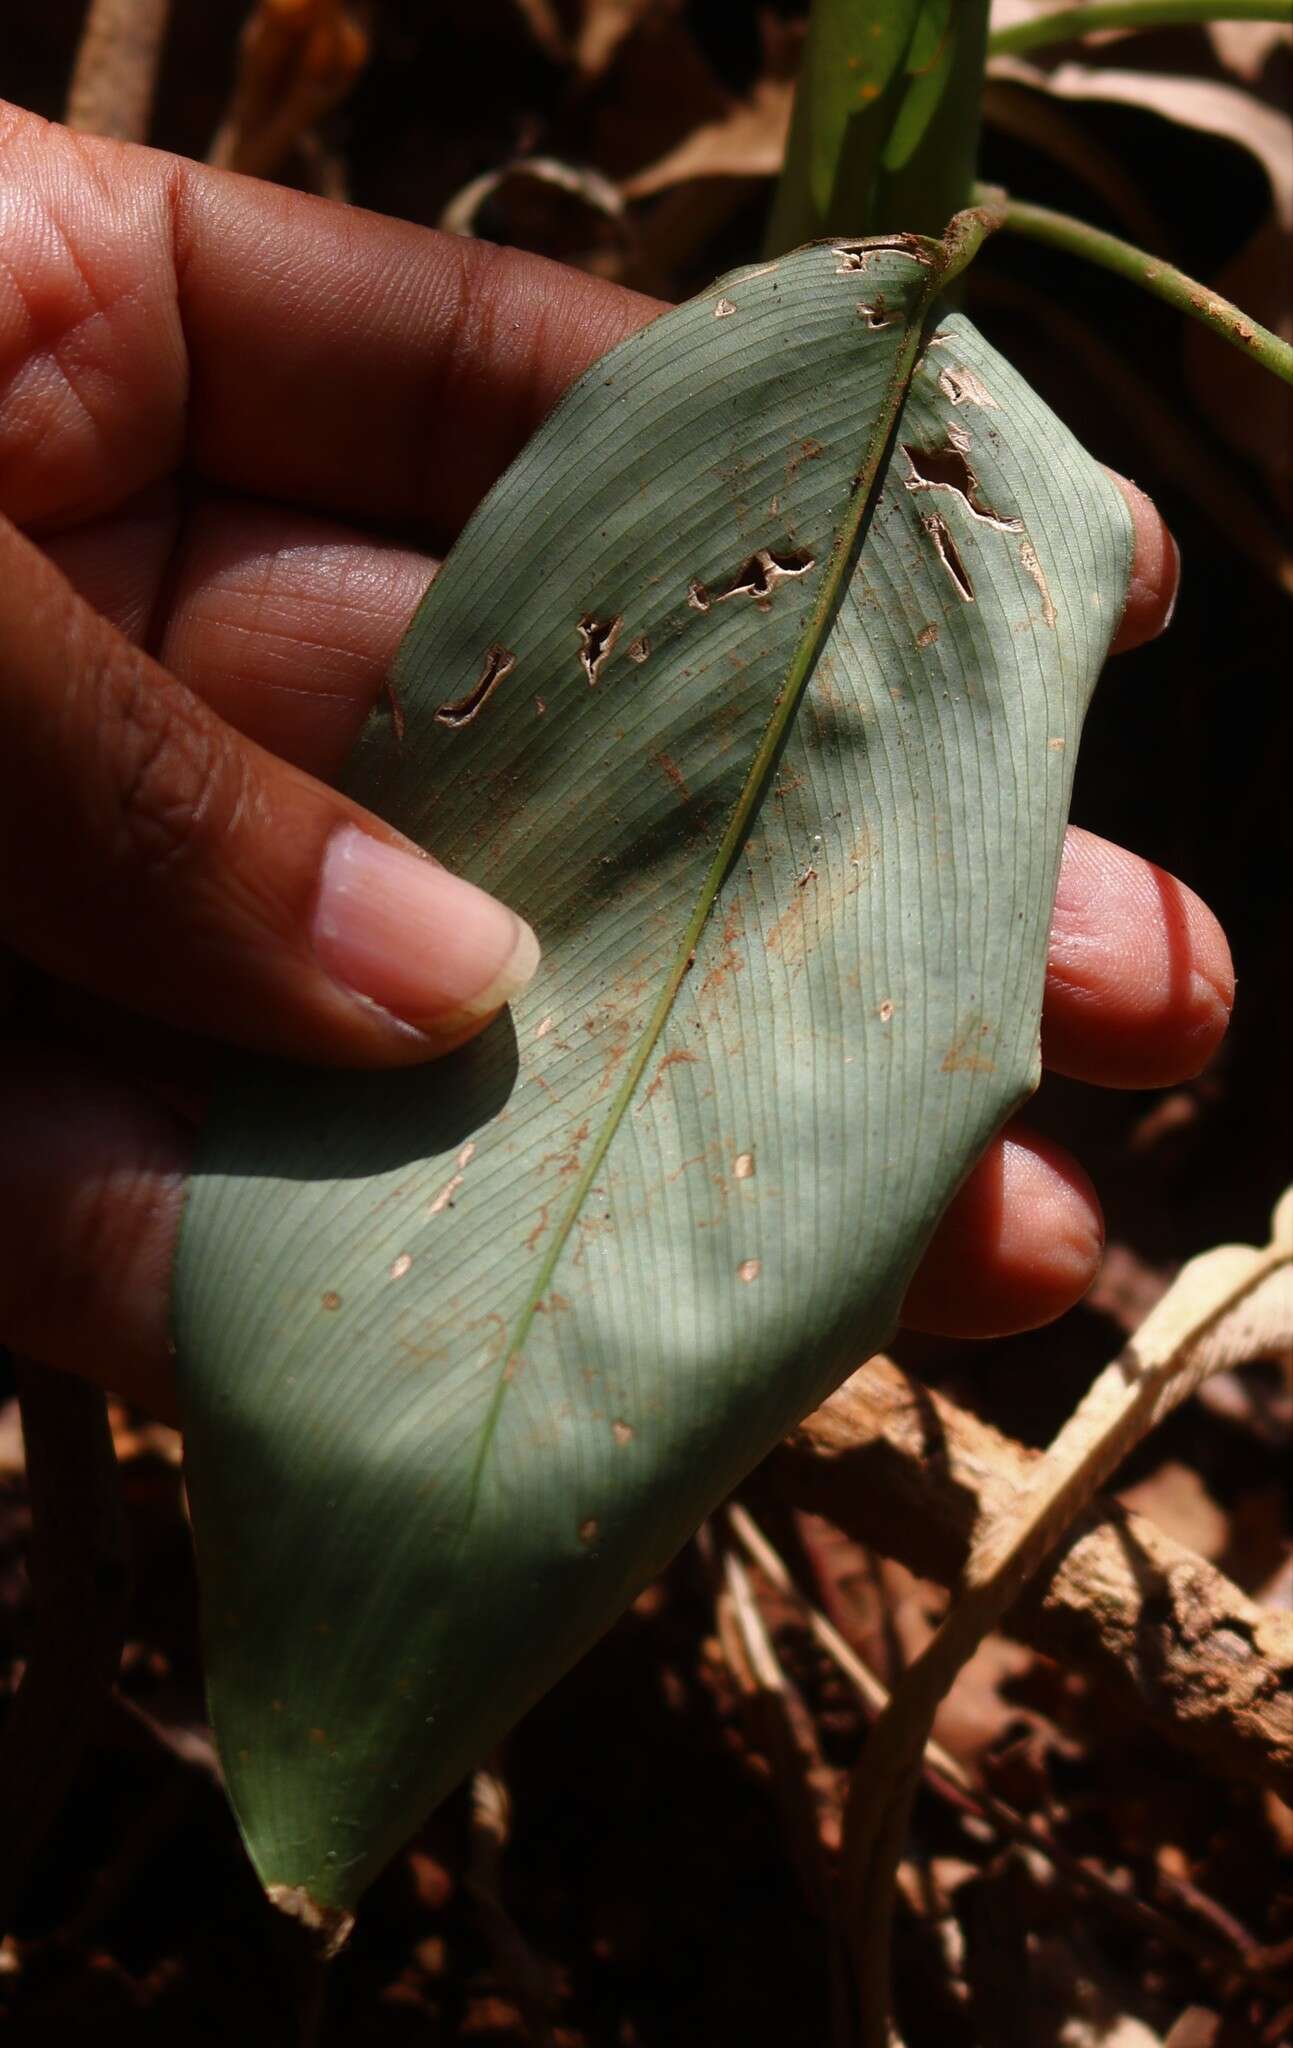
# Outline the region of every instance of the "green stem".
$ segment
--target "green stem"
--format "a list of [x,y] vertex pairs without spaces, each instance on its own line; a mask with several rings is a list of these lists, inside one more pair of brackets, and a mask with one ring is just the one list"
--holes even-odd
[[988,39],[989,57],[1012,54],[1080,38],[1095,31],[1121,29],[1137,31],[1230,21],[1251,21],[1283,24],[1293,21],[1293,0],[1088,0],[1088,4],[1073,6],[995,31]]
[[1120,275],[1205,326],[1287,383],[1293,383],[1293,347],[1232,304],[1172,265],[1078,219],[1042,207],[1018,201],[992,187],[977,186],[975,193],[976,204],[1000,208],[1000,226],[1006,230],[1066,251]]
[[952,215],[966,206],[977,159],[989,0],[952,0],[942,34],[929,49],[922,39],[932,17],[923,0],[813,0],[783,172],[775,195],[764,251],[769,257],[827,235],[862,237],[902,231],[939,235]]

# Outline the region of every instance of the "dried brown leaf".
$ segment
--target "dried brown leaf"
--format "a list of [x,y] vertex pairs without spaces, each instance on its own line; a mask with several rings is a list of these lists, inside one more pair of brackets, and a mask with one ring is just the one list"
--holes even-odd
[[622,188],[628,199],[646,198],[671,186],[702,177],[771,177],[780,172],[793,102],[793,82],[789,79],[762,79],[748,99],[735,102],[727,112],[695,129],[661,158],[625,179]]

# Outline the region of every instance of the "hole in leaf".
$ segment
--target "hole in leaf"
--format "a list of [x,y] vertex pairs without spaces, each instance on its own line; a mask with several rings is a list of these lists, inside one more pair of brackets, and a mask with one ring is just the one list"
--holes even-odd
[[969,437],[956,427],[943,449],[914,449],[904,442],[902,451],[908,460],[906,486],[912,492],[955,492],[967,511],[988,526],[996,526],[997,532],[1023,532],[1026,523],[1018,518],[1004,518],[979,500],[979,482],[964,453],[969,447]]
[[921,520],[925,531],[929,533],[942,562],[963,601],[975,602],[973,588],[947,524],[940,516],[935,514]]
[[728,585],[713,594],[713,602],[721,602],[736,596],[749,595],[764,609],[770,604],[776,588],[781,581],[802,576],[814,567],[814,557],[805,549],[778,550],[760,549],[741,567]]
[[985,409],[1000,410],[1000,406],[975,373],[965,368],[948,366],[940,372],[938,383],[952,405],[973,404]]
[[462,728],[476,717],[498,685],[515,668],[515,654],[498,643],[489,646],[485,656],[481,674],[473,688],[462,698],[441,703],[434,714],[435,722],[452,729]]
[[622,614],[609,621],[601,621],[586,613],[578,622],[580,641],[579,658],[591,688],[595,686],[619,636],[623,623]]
[[[950,442],[943,447],[932,451],[902,444],[910,468],[904,487],[913,491],[946,489],[958,495],[974,517],[1000,531],[1016,533],[1023,530],[1022,521],[1016,518],[1004,518],[979,501],[979,479],[970,466],[963,448]],[[968,437],[958,436],[968,447]]]
[[841,275],[866,270],[875,255],[882,252],[901,254],[925,266],[931,265],[932,257],[919,237],[907,233],[860,242],[848,243],[834,247],[832,253],[839,257],[836,273]]
[[874,305],[859,301],[856,311],[870,329],[876,330],[885,328],[891,324],[894,316],[887,311],[881,298]]

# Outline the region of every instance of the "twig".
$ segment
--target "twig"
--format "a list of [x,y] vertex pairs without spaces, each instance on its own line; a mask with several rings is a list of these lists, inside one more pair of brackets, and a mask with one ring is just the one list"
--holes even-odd
[[1275,1333],[1293,1330],[1293,1192],[1291,1188],[1276,1208],[1267,1247],[1224,1246],[1189,1261],[1119,1357],[1102,1373],[1062,1429],[1012,1509],[993,1526],[971,1555],[962,1588],[926,1649],[906,1671],[867,1740],[852,1779],[846,1815],[843,1860],[847,1922],[852,1940],[863,2048],[890,2048],[896,2039],[889,2014],[888,1953],[894,1882],[926,1741],[938,1706],[964,1664],[1093,1493],[1131,1448],[1211,1372],[1263,1352]]
[[[1241,1929],[1218,1929],[1228,1940],[1212,1941],[1182,1927],[1149,1902],[1122,1891],[1100,1868],[1078,1859],[1056,1841],[1042,1821],[1023,1815],[977,1782],[950,1752],[931,1737],[923,1750],[927,1781],[933,1791],[994,1827],[1002,1835],[1042,1854],[1072,1886],[1102,1904],[1113,1916],[1228,1974],[1242,1969],[1248,1981],[1267,1989],[1281,1988],[1266,1959]],[[781,1557],[744,1507],[733,1501],[727,1510],[732,1530],[754,1564],[779,1591],[794,1599],[813,1638],[852,1684],[870,1718],[886,1709],[891,1694],[843,1635],[798,1587]],[[1199,1910],[1197,1897],[1189,1903]]]
[[66,126],[80,131],[134,143],[147,141],[158,71],[169,17],[170,0],[91,0],[79,43],[64,116]]
[[[1150,1721],[1156,1733],[1198,1756],[1211,1770],[1288,1793],[1293,1774],[1293,1614],[1260,1607],[1210,1564],[1139,1515],[1099,1497],[1093,1500],[1003,1622],[1008,1631],[1111,1692],[1119,1703]],[[972,1548],[1002,1516],[1029,1479],[1041,1454],[1025,1449],[881,1356],[860,1369],[777,1451],[768,1471],[779,1495],[794,1506],[820,1514],[851,1537],[948,1586],[957,1582]]]
[[127,1550],[115,1455],[103,1392],[85,1382],[21,1360],[16,1370],[24,1438],[31,1514],[29,1569],[36,1604],[32,1650],[0,1743],[0,1931],[7,1927],[41,1844],[62,1806],[120,1664],[128,1597]]
[[1077,39],[1098,31],[1118,30],[1139,31],[1232,21],[1284,23],[1293,20],[1293,4],[1282,0],[1207,0],[1088,0],[1088,4],[1073,6],[1014,23],[989,34],[988,57],[1006,55]]
[[975,198],[982,205],[996,205],[1002,229],[1058,248],[1119,275],[1203,325],[1285,382],[1293,383],[1293,346],[1173,265],[1075,217],[1014,199],[998,188],[976,185]]

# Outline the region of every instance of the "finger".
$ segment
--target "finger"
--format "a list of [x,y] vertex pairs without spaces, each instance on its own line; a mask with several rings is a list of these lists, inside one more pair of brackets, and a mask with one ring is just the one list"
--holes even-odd
[[321,778],[338,774],[379,691],[435,565],[431,558],[400,546],[367,542],[352,530],[305,514],[284,514],[259,504],[229,499],[206,505],[192,519],[172,572],[170,609],[158,641],[159,658],[231,724],[270,750]]
[[0,1340],[44,1362],[94,1379],[167,1420],[175,1420],[175,1399],[167,1322],[171,1264],[182,1206],[191,1140],[182,1121],[145,1092],[66,1052],[9,1042],[0,1074]]
[[5,764],[6,802],[0,810],[0,939],[52,975],[168,1021],[278,1053],[347,1064],[408,1065],[462,1042],[530,979],[539,953],[529,927],[493,898],[427,860],[388,826],[238,735],[193,694],[88,608],[38,549],[0,521],[0,744]]
[[1083,1297],[1096,1275],[1103,1242],[1103,1221],[1094,1187],[1078,1163],[1061,1148],[1016,1122],[990,1146],[947,1210],[903,1304],[902,1320],[908,1327],[931,1334],[968,1338],[1000,1337],[1040,1326],[1059,1316]]
[[182,526],[181,498],[173,481],[149,486],[108,515],[80,524],[44,541],[44,550],[79,595],[132,642],[156,653],[156,636],[161,626],[168,570]]
[[1192,891],[1153,864],[1080,828],[1070,828],[1066,838],[1051,926],[1042,1027],[1043,1061],[1054,1072],[1112,1087],[1137,1088],[1171,1085],[1197,1074],[1217,1050],[1227,1028],[1235,994],[1234,970],[1224,933],[1210,911]]
[[[240,500],[220,500],[198,508],[171,574],[172,605],[159,645],[165,664],[241,732],[312,773],[329,778],[340,769],[378,692],[402,633],[432,569],[431,559],[409,550],[371,543],[335,524]],[[1227,1027],[1235,979],[1224,933],[1194,893],[1137,856],[1075,828],[1067,836],[1054,912],[1043,1022],[1043,1049],[1047,1065],[1074,1078],[1123,1087],[1171,1085],[1196,1073],[1214,1054]],[[51,551],[85,571],[84,534],[52,542]],[[146,553],[147,527],[135,517],[126,522],[136,559]],[[107,600],[102,584],[90,593]]]
[[48,532],[94,516],[170,472],[184,448],[208,477],[242,488],[355,514],[417,518],[452,532],[575,375],[659,310],[657,303],[547,261],[448,236],[122,144],[71,134],[0,103],[0,213],[5,221],[5,269],[0,275],[0,508],[19,523]]
[[[167,666],[242,732],[312,773],[330,777],[340,769],[373,702],[433,564],[410,550],[370,544],[339,525],[243,501],[221,500],[198,509],[172,572],[172,607],[159,647]],[[1234,995],[1234,977],[1224,933],[1194,893],[1134,855],[1075,828],[1067,836],[1054,912],[1043,1022],[1043,1051],[1048,1066],[1075,1078],[1121,1087],[1168,1086],[1196,1074],[1215,1052],[1225,1032]],[[67,536],[52,546],[81,548],[81,536]]]
[[438,537],[450,538],[571,382],[619,341],[665,310],[660,303],[538,257],[341,208],[256,181],[224,179],[185,164],[179,186],[183,316],[194,376],[189,447],[203,473],[228,485],[346,512],[426,521]]
[[[136,1087],[67,1052],[11,1044],[0,1079],[0,1337],[41,1360],[95,1379],[168,1420],[176,1415],[168,1321],[169,1284],[191,1146],[191,1127]],[[1094,1194],[1076,1162],[1037,1136],[1016,1126],[990,1149],[945,1216],[906,1300],[904,1322],[937,1334],[982,1337],[1033,1327],[1061,1313],[1088,1289],[1098,1262],[1103,1228]]]
[[[536,257],[436,233],[162,155],[62,131],[0,104],[0,206],[12,198],[5,229],[10,292],[0,297],[0,508],[19,521],[53,531],[116,503],[170,470],[187,434],[191,454],[209,477],[224,484],[360,515],[418,518],[448,539],[570,382],[605,351],[663,310],[661,303]],[[1137,534],[1130,594],[1116,647],[1136,645],[1166,623],[1174,547],[1144,494],[1127,487]]]
[[404,632],[437,564],[430,555],[364,537],[351,527],[251,500],[220,497],[192,506],[180,527],[177,493],[157,485],[118,511],[44,540],[43,549],[87,603],[149,651],[228,723],[279,757],[327,780],[337,775],[383,683]]
[[1113,471],[1106,471],[1126,499],[1133,521],[1133,558],[1124,612],[1110,648],[1111,653],[1126,652],[1157,637],[1170,623],[1176,605],[1180,576],[1180,554],[1173,536],[1153,501],[1132,482]]

